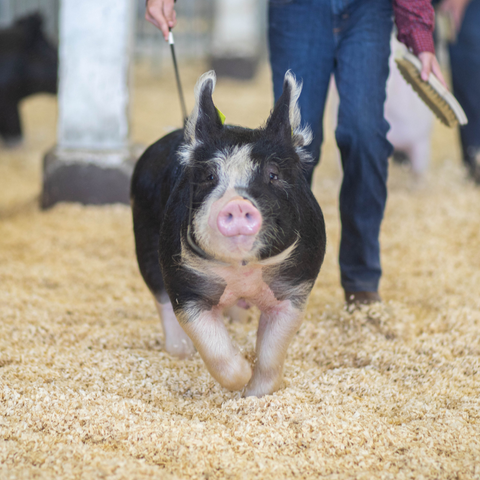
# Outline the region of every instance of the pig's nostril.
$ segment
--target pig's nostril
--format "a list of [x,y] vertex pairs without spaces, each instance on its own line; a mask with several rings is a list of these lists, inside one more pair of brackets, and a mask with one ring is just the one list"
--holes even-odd
[[219,230],[222,234],[227,236],[242,235],[255,235],[260,229],[262,221],[261,216],[257,209],[249,202],[245,200],[233,200],[226,205],[220,212],[218,217],[217,224]]

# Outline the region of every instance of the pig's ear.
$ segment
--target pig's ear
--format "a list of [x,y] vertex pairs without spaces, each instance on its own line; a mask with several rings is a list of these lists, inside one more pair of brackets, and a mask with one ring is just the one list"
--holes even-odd
[[271,115],[267,122],[266,131],[273,134],[280,135],[286,139],[290,139],[295,147],[302,147],[311,143],[312,139],[312,133],[308,126],[301,126],[301,116],[298,101],[302,88],[302,82],[297,82],[293,73],[289,70],[285,74],[282,94],[276,103]]
[[202,75],[197,82],[195,89],[195,106],[189,118],[185,127],[185,140],[192,145],[205,142],[223,130],[223,123],[219,113],[213,102],[212,96],[216,81],[216,76],[213,70]]

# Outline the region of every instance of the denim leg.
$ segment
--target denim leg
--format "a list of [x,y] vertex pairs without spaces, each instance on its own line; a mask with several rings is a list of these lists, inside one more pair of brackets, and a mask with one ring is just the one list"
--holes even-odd
[[387,195],[386,185],[388,166],[388,158],[392,152],[392,145],[385,139],[389,126],[384,117],[384,104],[386,96],[386,83],[389,71],[388,63],[392,25],[392,6],[389,0],[352,1],[342,14],[336,16],[338,38],[337,63],[335,77],[340,99],[336,137],[341,156],[344,173],[340,194],[340,212],[342,227],[340,254],[341,281],[344,289],[351,292],[364,291],[377,291],[381,273],[379,236]]
[[[291,69],[298,79],[303,81],[303,87],[299,102],[302,118],[302,123],[310,125],[314,137],[313,142],[306,148],[310,151],[316,165],[319,160],[321,146],[323,139],[323,114],[330,78],[334,65],[335,46],[333,34],[331,0],[270,0],[268,16],[269,30],[268,28],[269,45],[275,101],[279,98],[282,92],[284,76],[287,70]],[[307,174],[307,180],[311,183],[313,167]]]
[[480,150],[480,0],[472,0],[467,7],[462,25],[456,42],[450,46],[450,56],[452,76],[453,92],[467,115],[468,124],[460,128],[460,134],[464,159],[467,164],[471,162],[475,152]]

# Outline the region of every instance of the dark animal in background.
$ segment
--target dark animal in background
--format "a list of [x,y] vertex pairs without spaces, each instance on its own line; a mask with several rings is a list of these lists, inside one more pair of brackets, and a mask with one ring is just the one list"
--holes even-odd
[[[244,394],[259,396],[272,393],[280,387],[287,348],[301,323],[307,300],[323,262],[326,238],[322,212],[304,177],[304,169],[312,159],[302,147],[311,141],[310,129],[300,127],[300,114],[297,102],[301,87],[290,72],[286,73],[283,91],[264,128],[252,129],[223,125],[212,99],[216,79],[213,71],[200,77],[195,89],[196,105],[184,129],[172,132],[149,147],[137,163],[132,179],[131,196],[137,257],[141,273],[154,297],[162,320],[166,350],[177,357],[186,357],[198,351],[212,376],[224,387],[235,391],[246,387]],[[232,308],[246,308],[255,304],[261,311],[257,335],[256,356],[253,368],[231,341],[223,321],[222,312]]]
[[57,90],[57,80],[58,58],[57,50],[45,36],[42,27],[42,17],[38,14],[33,14],[17,20],[11,27],[0,30],[0,136],[6,145],[14,145],[22,140],[22,127],[18,104],[23,98],[36,93],[43,92],[55,94]]

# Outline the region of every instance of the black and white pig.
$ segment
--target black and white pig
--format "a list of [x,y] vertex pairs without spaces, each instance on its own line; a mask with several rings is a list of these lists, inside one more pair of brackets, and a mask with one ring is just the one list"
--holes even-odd
[[[197,349],[212,376],[223,386],[231,390],[245,389],[244,395],[260,396],[274,392],[281,385],[287,348],[301,323],[308,298],[324,258],[326,240],[323,214],[304,177],[304,169],[312,159],[302,147],[311,141],[310,129],[300,127],[300,113],[297,103],[301,88],[289,71],[285,76],[283,92],[264,127],[255,129],[224,125],[212,100],[216,77],[212,70],[202,76],[195,87],[196,104],[184,130],[174,131],[150,146],[138,161],[132,178],[131,197],[137,258],[141,273],[154,297],[163,324],[166,350],[176,357],[187,357]],[[256,342],[256,357],[253,368],[232,343],[224,324],[222,312],[237,305],[247,307],[254,304],[261,311]]]

